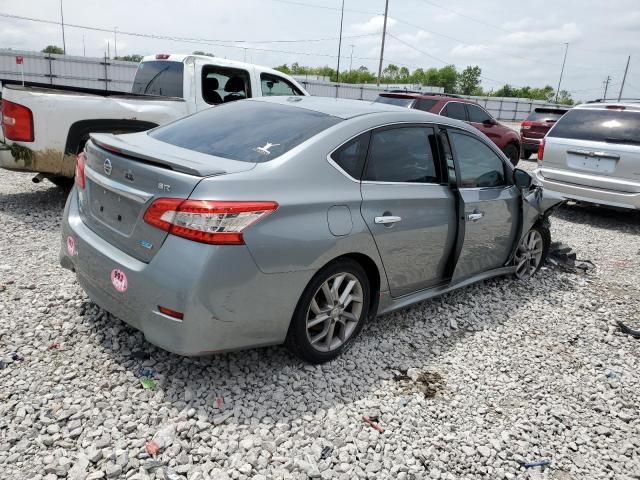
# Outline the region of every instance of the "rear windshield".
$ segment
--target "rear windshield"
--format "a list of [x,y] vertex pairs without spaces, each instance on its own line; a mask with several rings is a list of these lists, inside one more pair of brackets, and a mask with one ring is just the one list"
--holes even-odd
[[137,70],[132,88],[132,93],[137,94],[157,95],[168,97],[183,97],[183,74],[184,66],[182,62],[166,61],[150,61],[140,63]]
[[542,122],[547,121],[556,121],[564,115],[566,111],[549,110],[541,109],[536,109],[530,113],[526,120],[533,121],[538,121]]
[[375,102],[380,103],[395,105],[403,107],[409,107],[415,99],[411,98],[407,98],[388,96],[378,96],[375,100]]
[[565,114],[548,133],[548,137],[554,137],[607,142],[626,142],[635,143],[640,142],[640,112],[609,110],[586,110],[574,109]]
[[276,158],[326,129],[340,122],[340,118],[305,109],[259,101],[244,100],[213,107],[165,126],[152,130],[149,135],[158,140],[181,147],[207,154],[241,161],[262,163]]

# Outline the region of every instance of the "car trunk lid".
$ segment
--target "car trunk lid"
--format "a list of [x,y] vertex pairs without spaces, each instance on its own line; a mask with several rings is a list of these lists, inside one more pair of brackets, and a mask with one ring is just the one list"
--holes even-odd
[[124,252],[143,262],[150,262],[169,233],[145,223],[143,216],[146,210],[155,199],[162,197],[187,198],[203,177],[220,175],[249,170],[255,167],[255,163],[235,161],[194,152],[149,138],[145,133],[120,136],[108,135],[92,135],[86,147],[85,174],[85,189],[79,190],[82,221],[102,238]]

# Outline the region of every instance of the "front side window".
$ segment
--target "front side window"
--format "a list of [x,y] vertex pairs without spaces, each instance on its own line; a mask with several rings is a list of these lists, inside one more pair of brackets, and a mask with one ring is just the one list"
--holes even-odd
[[439,183],[440,179],[434,159],[435,146],[436,140],[433,128],[425,127],[397,127],[372,132],[364,178],[364,180],[384,182]]
[[504,165],[500,157],[489,147],[481,141],[469,135],[456,132],[450,132],[449,137],[453,145],[458,162],[461,188],[468,188],[497,187],[506,185]]
[[205,65],[202,69],[202,98],[206,103],[214,105],[247,98],[251,96],[249,72],[241,69],[223,67],[211,65]]
[[341,118],[306,109],[260,101],[246,101],[220,105],[215,108],[210,108],[167,125],[152,130],[147,134],[160,141],[191,150],[214,156],[246,162],[262,163],[276,158],[321,132],[340,122]]
[[260,73],[262,96],[299,96],[303,94],[297,87],[287,80],[281,77],[272,74],[264,73]]
[[366,155],[369,142],[370,132],[368,132],[358,136],[339,148],[331,154],[331,158],[335,162],[352,177],[356,179],[360,179],[365,160]]
[[457,102],[449,102],[446,106],[442,113],[444,116],[455,119],[466,121],[466,116],[465,107],[463,103]]
[[483,123],[492,119],[490,115],[481,108],[475,105],[468,104],[467,107],[470,122],[479,123]]

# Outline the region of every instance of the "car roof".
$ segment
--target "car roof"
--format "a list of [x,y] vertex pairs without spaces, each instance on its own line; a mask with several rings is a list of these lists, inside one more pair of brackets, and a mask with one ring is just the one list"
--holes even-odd
[[[572,109],[585,110],[627,110],[635,112],[640,112],[640,103],[634,102],[626,102],[622,101],[620,102],[598,102],[581,104],[574,107]],[[618,107],[624,107],[621,109]]]
[[437,93],[432,92],[430,93],[424,93],[408,91],[394,91],[392,92],[381,92],[379,96],[387,97],[408,98],[426,99],[443,100],[457,100],[465,102],[474,103],[473,101],[453,94]]
[[[408,109],[403,107],[376,102],[327,97],[307,96],[274,96],[270,97],[257,97],[243,101],[256,101],[274,103],[315,111],[343,119],[347,119],[369,114],[384,113],[408,114],[410,118],[415,117],[416,121],[430,121],[443,123],[441,116],[417,110]],[[425,119],[425,115],[432,118]]]

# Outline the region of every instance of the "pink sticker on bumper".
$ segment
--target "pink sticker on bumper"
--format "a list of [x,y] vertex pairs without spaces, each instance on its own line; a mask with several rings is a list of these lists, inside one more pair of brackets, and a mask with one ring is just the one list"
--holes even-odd
[[122,293],[126,291],[128,287],[128,281],[125,273],[118,269],[113,269],[111,273],[111,280],[112,284],[117,291]]
[[76,244],[75,240],[72,236],[68,236],[66,242],[67,251],[70,257],[71,256],[76,256],[77,254]]

